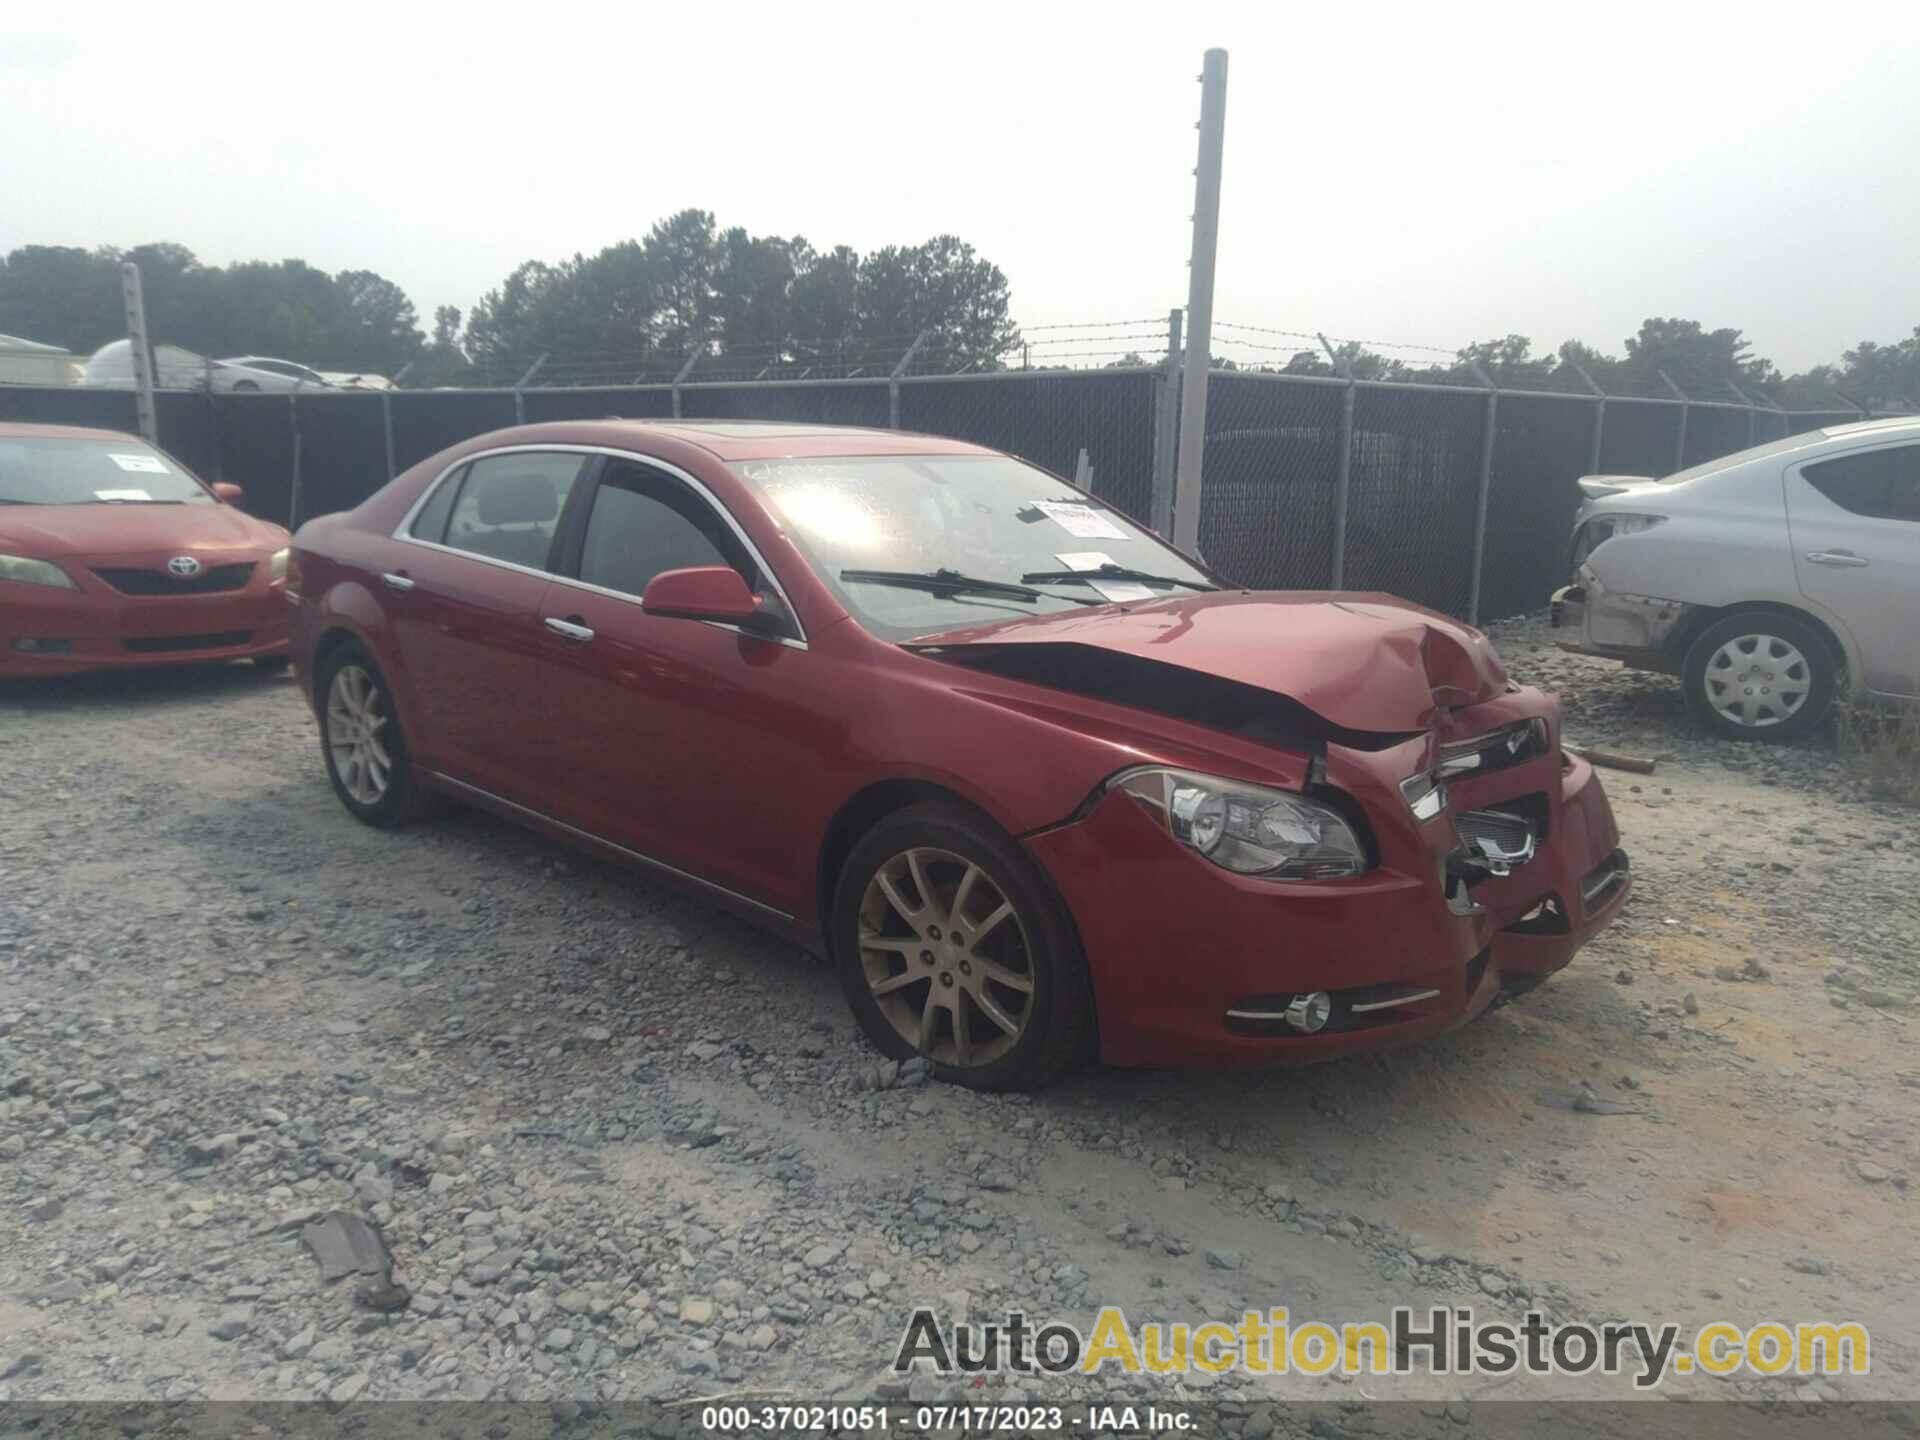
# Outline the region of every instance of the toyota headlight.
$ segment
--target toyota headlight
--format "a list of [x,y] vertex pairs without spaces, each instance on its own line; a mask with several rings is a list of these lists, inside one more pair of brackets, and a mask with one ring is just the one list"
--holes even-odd
[[290,555],[290,548],[282,548],[273,554],[268,561],[270,582],[284,579],[287,574]]
[[46,561],[20,556],[0,554],[0,580],[78,590],[76,583],[58,566]]
[[1174,838],[1230,872],[1278,880],[1319,880],[1360,874],[1369,866],[1366,851],[1346,817],[1332,807],[1304,796],[1185,771],[1148,767],[1123,773],[1109,783],[1131,796],[1158,819]]

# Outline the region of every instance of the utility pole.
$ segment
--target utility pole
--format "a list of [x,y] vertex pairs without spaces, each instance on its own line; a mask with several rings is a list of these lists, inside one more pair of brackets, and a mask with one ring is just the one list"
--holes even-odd
[[154,396],[153,356],[148,337],[140,272],[137,263],[127,261],[121,267],[126,321],[136,393],[136,410],[140,434],[150,444],[158,446],[157,419]]
[[1201,78],[1202,92],[1190,270],[1190,287],[1186,318],[1187,340],[1181,402],[1173,534],[1175,547],[1192,554],[1197,551],[1201,506],[1201,482],[1221,184],[1228,60],[1227,51],[1216,48],[1205,53]]

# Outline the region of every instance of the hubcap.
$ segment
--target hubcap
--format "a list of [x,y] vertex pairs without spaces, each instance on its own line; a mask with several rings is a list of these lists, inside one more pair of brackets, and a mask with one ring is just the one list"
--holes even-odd
[[1017,1042],[1031,1016],[1034,992],[1033,964],[1026,927],[1013,905],[983,868],[955,854],[933,848],[916,848],[899,853],[880,866],[866,889],[859,917],[859,947],[866,980],[883,1015],[923,1056],[958,1067],[978,1067],[1002,1058]]
[[366,805],[378,804],[389,788],[392,764],[383,733],[388,723],[385,700],[366,668],[351,664],[342,667],[334,676],[329,691],[326,713],[326,739],[337,776],[353,800]]
[[1715,711],[1734,724],[1746,728],[1767,728],[1783,723],[1802,707],[1811,689],[1812,677],[1808,661],[1794,645],[1776,636],[1753,634],[1731,639],[1714,652],[1703,673],[1706,698]]

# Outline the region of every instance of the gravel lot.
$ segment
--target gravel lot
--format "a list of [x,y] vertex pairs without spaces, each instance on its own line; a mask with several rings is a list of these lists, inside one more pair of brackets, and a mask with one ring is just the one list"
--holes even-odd
[[[1257,1075],[1089,1071],[1036,1098],[978,1096],[876,1063],[823,969],[702,905],[471,812],[388,834],[355,825],[327,789],[310,719],[289,681],[241,667],[0,692],[0,1160],[0,1399],[96,1398],[906,1396],[885,1370],[913,1301],[983,1316],[1010,1307],[1080,1321],[1109,1301],[1136,1319],[1235,1316],[1245,1305],[1289,1304],[1297,1318],[1370,1319],[1401,1303],[1658,1321],[1860,1318],[1874,1329],[1873,1374],[1848,1381],[1670,1379],[1666,1397],[1910,1398],[1920,1394],[1915,1207],[1920,814],[1865,801],[1823,745],[1780,750],[1721,742],[1690,730],[1670,682],[1552,651],[1537,621],[1495,627],[1512,671],[1567,696],[1571,737],[1660,758],[1656,776],[1605,775],[1639,881],[1622,922],[1544,989],[1437,1043],[1384,1057]],[[1429,1402],[1625,1392],[1625,1381],[1425,1378],[1350,1382],[1294,1378],[1101,1382],[1097,1392],[1224,1399],[1405,1395]],[[328,1208],[362,1212],[384,1230],[412,1303],[395,1314],[369,1308],[352,1278],[326,1285],[299,1238],[300,1221]],[[953,1394],[1061,1399],[1095,1392],[1086,1382],[1028,1378]]]

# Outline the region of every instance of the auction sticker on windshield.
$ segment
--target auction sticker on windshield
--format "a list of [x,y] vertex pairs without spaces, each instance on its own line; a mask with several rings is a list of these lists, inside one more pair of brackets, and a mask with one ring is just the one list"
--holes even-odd
[[1108,516],[1088,505],[1074,502],[1047,500],[1035,500],[1031,504],[1077,538],[1096,538],[1125,540],[1131,538]]
[[96,500],[105,501],[150,501],[152,497],[149,492],[143,489],[106,489],[93,491]]
[[145,455],[110,452],[110,458],[123,471],[139,473],[164,474],[170,473],[165,465],[158,457]]

